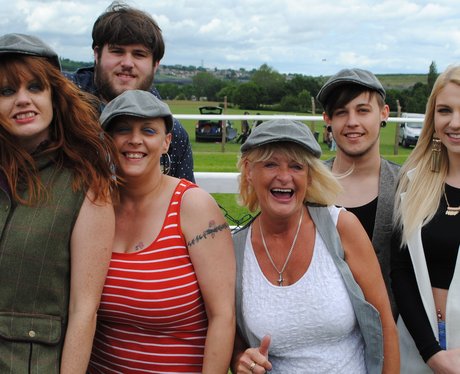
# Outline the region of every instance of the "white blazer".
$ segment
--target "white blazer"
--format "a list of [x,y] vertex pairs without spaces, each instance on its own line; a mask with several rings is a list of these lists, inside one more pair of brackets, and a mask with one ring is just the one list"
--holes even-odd
[[[436,337],[439,337],[437,317],[433,295],[421,237],[421,227],[408,239],[408,247],[420,295],[432,329]],[[445,319],[446,323],[446,343],[447,349],[460,348],[460,254],[457,259],[453,277],[448,294]],[[415,373],[420,374],[432,374],[433,372],[423,360],[400,315],[397,323],[399,334],[401,361],[401,374],[411,374]]]

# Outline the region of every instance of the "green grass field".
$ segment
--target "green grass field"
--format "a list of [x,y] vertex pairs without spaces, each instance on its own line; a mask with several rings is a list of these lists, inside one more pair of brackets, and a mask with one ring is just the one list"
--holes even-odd
[[[191,143],[194,159],[194,169],[198,172],[237,172],[236,164],[238,157],[240,145],[233,143],[226,143],[223,152],[221,143],[197,143],[195,140],[195,120],[180,120],[189,135]],[[394,150],[395,128],[398,124],[390,123],[381,130],[380,146],[381,152],[383,157],[399,164],[403,163],[413,148],[407,149],[398,146],[398,155],[394,155]],[[216,200],[228,213],[232,217],[239,219],[247,214],[247,210],[237,204],[237,195],[229,194],[212,194]],[[211,102],[181,101],[166,101],[174,114],[199,114],[198,107],[208,105],[219,105],[219,103]],[[320,133],[319,139],[323,152],[322,159],[326,160],[334,155],[322,141],[322,131],[324,124],[322,121],[315,123],[315,130]],[[244,110],[229,108],[226,113],[229,114],[243,114]],[[240,127],[240,121],[234,121],[232,126],[239,131]],[[260,110],[259,113],[271,115],[280,113]],[[305,115],[305,113],[284,113],[289,114]],[[229,224],[234,224],[229,219]]]
[[417,83],[427,83],[427,74],[383,74],[381,75],[377,75],[379,80],[386,89],[405,89],[411,87]]

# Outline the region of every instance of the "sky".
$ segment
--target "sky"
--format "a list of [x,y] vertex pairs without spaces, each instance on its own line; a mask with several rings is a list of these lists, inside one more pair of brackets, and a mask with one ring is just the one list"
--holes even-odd
[[[330,76],[343,68],[360,67],[378,74],[411,73],[427,73],[432,60],[436,63],[438,72],[442,72],[448,65],[460,62],[460,8],[457,0],[420,1],[416,0],[230,0],[127,0],[128,4],[151,14],[162,30],[166,45],[166,53],[161,63],[167,65],[202,66],[206,68],[258,69],[264,63],[280,73],[295,73],[313,76]],[[64,1],[50,0],[0,0],[0,34],[16,32],[34,35],[39,37],[53,47],[60,57],[81,61],[93,61],[91,32],[94,21],[110,5],[111,1],[93,0]]]

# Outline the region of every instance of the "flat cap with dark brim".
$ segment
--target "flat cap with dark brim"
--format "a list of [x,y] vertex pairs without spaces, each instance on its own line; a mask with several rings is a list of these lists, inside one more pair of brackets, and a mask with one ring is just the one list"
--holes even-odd
[[322,87],[316,98],[324,108],[328,102],[328,98],[331,92],[343,85],[353,84],[365,87],[371,91],[377,91],[385,100],[386,92],[382,85],[375,75],[369,71],[356,68],[351,69],[345,69],[341,70],[336,74],[330,77]]
[[166,127],[166,132],[171,133],[173,126],[173,119],[172,114],[168,105],[156,97],[151,92],[140,90],[126,90],[107,104],[101,114],[100,119],[100,123],[105,131],[110,131],[111,122],[116,118],[120,116],[129,116],[141,118],[164,118]]
[[16,33],[11,33],[0,36],[0,54],[19,54],[42,57],[49,59],[51,63],[61,70],[60,62],[57,53],[49,46],[40,39],[34,36]]
[[321,156],[321,148],[307,125],[299,121],[283,119],[275,119],[263,122],[258,126],[254,128],[243,145],[240,147],[241,152],[243,153],[266,144],[282,142],[291,142],[299,145],[314,156],[318,158]]

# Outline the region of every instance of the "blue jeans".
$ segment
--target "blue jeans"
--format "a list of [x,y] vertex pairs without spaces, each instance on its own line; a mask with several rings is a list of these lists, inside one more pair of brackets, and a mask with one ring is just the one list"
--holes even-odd
[[446,350],[446,330],[445,321],[438,321],[439,338],[439,342],[440,346],[443,350]]

